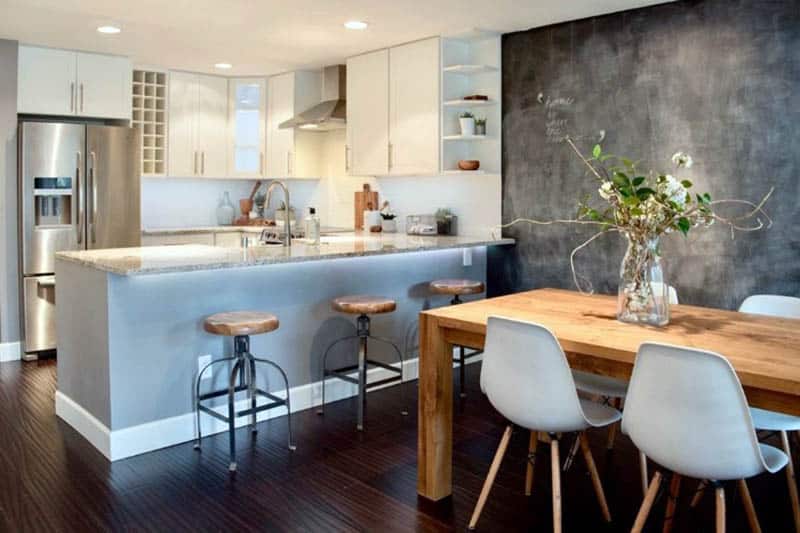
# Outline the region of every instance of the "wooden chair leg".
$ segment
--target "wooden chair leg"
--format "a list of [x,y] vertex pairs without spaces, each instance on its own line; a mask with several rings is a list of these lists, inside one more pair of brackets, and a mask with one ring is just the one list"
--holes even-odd
[[[610,425],[608,430],[607,443],[607,450],[612,450],[614,446],[618,427],[620,423],[616,421],[616,423]],[[614,408],[619,409],[621,404],[621,398],[616,398],[611,400],[611,404]]]
[[745,480],[742,479],[738,481],[738,485],[740,493],[745,510],[751,532],[754,533],[761,533],[761,529],[755,510],[748,487]]
[[703,496],[708,485],[708,481],[704,480],[701,480],[697,487],[694,495],[690,503],[690,507],[693,508],[697,506],[701,500]]
[[475,529],[478,520],[488,497],[511,437],[512,431],[512,427],[510,424],[506,429],[503,435],[493,460],[488,474],[483,486],[477,503],[468,526],[470,530]]
[[676,509],[677,500],[679,493],[681,478],[680,474],[673,473],[670,485],[663,526],[662,533],[670,533],[673,525],[673,519]]
[[589,445],[585,432],[582,432],[579,437],[580,443],[584,458],[591,476],[592,481],[598,502],[600,506],[604,518],[606,522],[611,522],[611,517],[602,485]]
[[532,487],[534,475],[535,461],[535,455],[538,443],[538,431],[530,431],[529,446],[529,453],[526,470],[525,491],[525,496],[530,496],[532,491]]
[[561,501],[560,467],[559,448],[559,442],[556,438],[551,438],[551,465],[552,487],[553,523],[553,529],[554,533],[561,533],[562,529],[562,523],[561,514],[562,510]]
[[661,473],[657,471],[654,475],[646,493],[643,501],[630,533],[640,533],[642,530],[645,524],[658,492],[662,479]]
[[647,467],[647,458],[643,451],[639,451],[640,471],[643,498],[648,491],[649,479]]
[[726,509],[724,488],[721,485],[716,487],[715,491],[716,511],[716,533],[724,533],[726,529]]
[[794,519],[795,531],[800,533],[800,501],[798,497],[798,491],[791,451],[787,433],[786,431],[780,431],[781,439],[784,452],[788,455],[789,460],[785,468],[789,492],[793,515]]

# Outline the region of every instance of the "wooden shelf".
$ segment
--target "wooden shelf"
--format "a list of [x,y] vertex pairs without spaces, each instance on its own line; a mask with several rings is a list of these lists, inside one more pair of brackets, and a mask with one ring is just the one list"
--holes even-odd
[[460,99],[456,100],[449,100],[442,103],[446,107],[481,107],[497,105],[495,100],[469,100]]
[[491,138],[486,135],[448,135],[441,137],[446,141],[481,141],[486,140]]
[[133,125],[139,130],[142,148],[141,174],[146,175],[164,175],[166,171],[166,118],[165,113],[167,101],[166,100],[167,74],[163,72],[150,71],[135,69],[133,73],[132,95]]
[[498,72],[497,68],[490,65],[468,64],[459,64],[455,65],[449,66],[443,68],[444,72],[468,75],[473,74],[479,74],[493,72]]

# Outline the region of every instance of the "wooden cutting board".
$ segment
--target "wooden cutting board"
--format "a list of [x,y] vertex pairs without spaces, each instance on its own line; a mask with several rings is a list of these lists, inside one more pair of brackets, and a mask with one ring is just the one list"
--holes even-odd
[[363,229],[363,212],[368,209],[376,210],[380,208],[378,201],[378,191],[371,191],[370,184],[364,184],[362,191],[358,191],[354,193],[355,197],[354,206],[354,225],[355,229]]

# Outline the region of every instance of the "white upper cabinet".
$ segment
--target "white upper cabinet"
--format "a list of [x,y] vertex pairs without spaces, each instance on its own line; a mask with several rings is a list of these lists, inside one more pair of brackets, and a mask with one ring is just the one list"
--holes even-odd
[[168,163],[169,175],[178,177],[201,176],[218,178],[227,176],[227,133],[228,87],[227,78],[172,71],[169,77]]
[[77,116],[131,120],[131,101],[132,65],[129,59],[123,57],[84,53],[64,50],[20,45],[18,67],[18,113]]
[[228,79],[220,77],[199,75],[198,80],[198,100],[196,144],[200,159],[199,163],[200,175],[212,177],[227,177],[227,151],[228,85]]
[[350,175],[384,175],[388,173],[389,157],[389,50],[382,50],[347,59],[347,129],[346,168]]
[[230,148],[228,160],[230,165],[230,174],[239,177],[259,177],[265,175],[266,139],[266,80],[262,78],[243,78],[229,80],[229,128]]
[[440,167],[440,44],[438,37],[350,58],[348,62],[347,97],[347,167],[349,175],[425,175],[438,174]]
[[395,175],[432,174],[438,173],[440,140],[439,132],[440,122],[440,91],[439,87],[440,73],[440,46],[438,37],[396,47],[389,50],[389,78],[390,82],[389,99],[389,127],[390,137],[389,160],[389,173]]
[[314,146],[317,133],[301,131],[293,128],[281,129],[279,125],[319,102],[321,97],[321,72],[297,71],[270,77],[268,81],[267,128],[267,147],[266,176],[274,178],[310,178],[319,177],[319,152],[313,149],[301,150],[301,146]]
[[130,60],[124,57],[84,53],[76,53],[77,89],[78,100],[77,105],[78,114],[82,116],[126,119],[131,120],[131,101],[132,67]]

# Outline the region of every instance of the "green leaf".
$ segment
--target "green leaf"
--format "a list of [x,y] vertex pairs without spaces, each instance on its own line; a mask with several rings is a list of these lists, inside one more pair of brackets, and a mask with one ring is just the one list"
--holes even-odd
[[687,235],[690,228],[691,228],[691,224],[689,220],[684,217],[682,217],[678,219],[677,224],[678,228],[685,237]]
[[638,176],[633,179],[633,184],[636,188],[637,187],[640,185],[645,181],[645,177],[643,176]]
[[691,188],[693,184],[692,183],[690,180],[682,180],[681,183],[684,188]]
[[637,190],[636,193],[639,198],[643,200],[647,199],[650,196],[657,193],[653,189],[646,187],[642,187]]
[[627,177],[623,174],[618,173],[614,173],[612,178],[612,182],[619,188],[624,188],[628,187],[629,183]]
[[601,156],[602,152],[601,146],[597,143],[593,148],[592,154],[594,158],[598,158]]
[[624,157],[620,159],[625,166],[630,168],[633,167],[633,161],[627,158],[624,158]]
[[704,192],[703,197],[706,202],[707,203],[711,201],[711,197],[709,193],[705,193]]
[[603,154],[598,158],[600,162],[604,162],[609,159],[611,159],[617,157],[612,154]]

